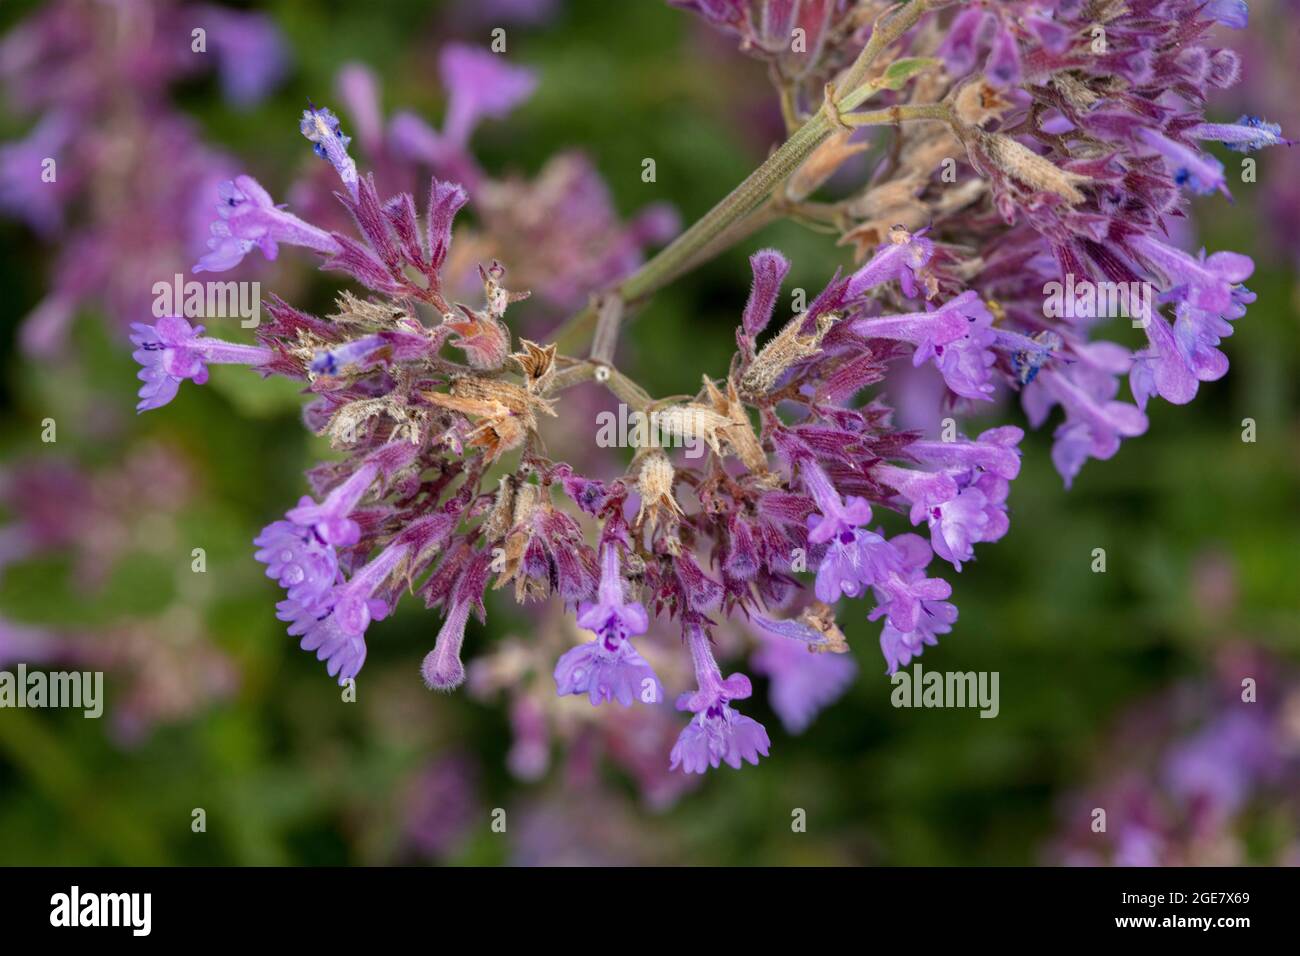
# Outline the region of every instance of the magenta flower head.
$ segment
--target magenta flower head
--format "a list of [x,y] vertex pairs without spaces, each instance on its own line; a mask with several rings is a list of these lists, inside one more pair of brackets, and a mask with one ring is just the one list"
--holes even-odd
[[618,546],[609,540],[603,547],[598,598],[597,602],[584,602],[579,607],[577,621],[580,626],[596,633],[597,639],[565,652],[556,665],[554,674],[558,695],[587,694],[593,706],[612,699],[627,707],[636,699],[651,704],[664,700],[662,686],[651,668],[631,644],[629,637],[646,633],[649,623],[645,608],[638,602],[626,602],[619,563]]
[[272,360],[273,354],[269,349],[226,342],[201,335],[203,326],[193,327],[184,319],[176,316],[165,316],[152,325],[134,322],[130,339],[136,347],[133,357],[142,367],[138,375],[143,383],[139,391],[138,412],[160,408],[175,397],[182,381],[188,379],[203,385],[208,379],[207,364],[241,364],[260,367]]

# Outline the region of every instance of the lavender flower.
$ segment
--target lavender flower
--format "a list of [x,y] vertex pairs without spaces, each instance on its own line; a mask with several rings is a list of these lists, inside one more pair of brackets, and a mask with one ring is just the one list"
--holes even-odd
[[[172,86],[197,72],[215,68],[228,101],[242,107],[268,92],[284,73],[284,45],[273,23],[265,16],[188,3],[149,4],[136,0],[103,7],[70,0],[51,0],[11,27],[0,46],[0,83],[19,117],[35,120],[27,140],[0,146],[0,213],[22,218],[45,239],[58,239],[61,247],[49,279],[49,293],[24,320],[20,341],[27,353],[46,358],[65,350],[70,319],[85,305],[123,328],[150,312],[152,283],[186,269],[206,239],[208,222],[198,210],[198,202],[233,171],[232,159],[203,140],[190,118],[177,111],[168,97]],[[206,27],[212,56],[179,55],[176,37],[188,37],[197,24]],[[103,46],[104,37],[112,37],[111,51]]]
[[729,701],[748,698],[752,692],[751,684],[743,674],[734,674],[724,680],[709,645],[709,639],[699,626],[688,629],[687,637],[695,667],[698,690],[694,693],[680,695],[676,708],[696,714],[679,736],[670,756],[672,770],[680,767],[686,773],[704,773],[709,767],[718,768],[723,761],[737,770],[744,760],[756,765],[760,756],[768,756],[770,742],[766,730],[758,722],[735,711]]
[[817,714],[842,696],[856,677],[856,665],[848,654],[817,653],[809,646],[782,636],[765,636],[760,646],[750,659],[755,670],[768,676],[770,682],[769,699],[787,732],[796,735],[807,729]]
[[449,92],[449,103],[442,133],[444,139],[458,149],[465,148],[474,129],[483,118],[503,118],[520,103],[531,96],[536,87],[536,76],[529,70],[511,65],[500,55],[475,47],[459,44],[448,44],[440,56],[440,69],[443,82]]
[[201,385],[208,380],[208,364],[241,364],[255,366],[266,365],[273,357],[271,350],[259,347],[242,345],[202,336],[203,326],[192,327],[185,319],[175,316],[162,317],[154,326],[135,322],[131,339],[137,349],[132,355],[142,367],[137,376],[145,383],[140,387],[137,412],[159,408],[174,399],[182,380],[191,379]]
[[1196,193],[1203,195],[1217,191],[1227,195],[1223,165],[1216,158],[1179,143],[1152,129],[1141,129],[1138,134],[1141,141],[1163,157],[1170,168],[1177,184],[1186,186]]
[[[1109,755],[1085,788],[1063,804],[1062,829],[1049,852],[1051,860],[1077,865],[1156,866],[1235,865],[1280,862],[1260,855],[1260,847],[1247,837],[1258,825],[1257,815],[1266,808],[1269,815],[1292,810],[1300,768],[1294,749],[1295,734],[1288,719],[1288,702],[1296,698],[1296,676],[1251,646],[1224,647],[1210,676],[1183,681],[1142,702],[1122,718],[1113,739],[1097,751]],[[1240,679],[1247,672],[1269,687],[1267,699],[1242,704]],[[1091,826],[1091,808],[1106,806],[1112,824],[1108,832],[1098,832]]]
[[271,18],[261,14],[238,12],[216,6],[202,7],[198,19],[207,30],[217,63],[217,69],[222,91],[226,99],[237,107],[246,108],[258,104],[275,88],[287,73],[289,56],[283,39]]
[[[652,207],[624,226],[588,161],[556,156],[534,181],[492,179],[468,152],[472,130],[484,118],[506,116],[536,85],[533,75],[486,51],[451,46],[440,60],[449,101],[442,130],[402,113],[384,131],[374,79],[352,68],[340,79],[362,148],[379,153],[379,175],[359,173],[336,115],[311,106],[301,129],[346,185],[340,199],[355,229],[327,230],[283,211],[247,176],[228,182],[202,268],[231,268],[256,246],[270,259],[281,242],[310,249],[369,291],[339,295],[334,316],[318,317],[273,300],[252,365],[305,383],[308,427],[329,438],[341,457],[310,472],[315,493],[260,535],[258,557],[286,591],[277,613],[340,680],[361,669],[369,624],[391,612],[405,586],[445,616],[421,673],[430,688],[453,690],[467,678],[461,655],[470,613],[484,621],[488,580],[523,604],[552,598],[596,638],[578,647],[539,647],[513,679],[553,669],[557,695],[511,693],[515,772],[536,777],[549,765],[554,697],[585,694],[592,703],[660,700],[660,679],[632,644],[656,616],[676,620],[690,652],[698,689],[676,700],[692,717],[670,750],[669,766],[691,774],[768,755],[767,731],[731,706],[752,693],[743,673],[722,678],[711,630],[733,616],[817,651],[847,649],[832,604],[869,595],[888,671],[908,663],[956,625],[952,585],[930,569],[936,555],[957,570],[1008,532],[1023,431],[1010,423],[948,442],[899,429],[882,383],[899,357],[938,371],[944,411],[959,417],[1004,389],[1019,391],[1025,416],[1038,428],[1060,407],[1051,459],[1069,486],[1087,458],[1107,459],[1149,426],[1143,409],[1153,394],[1179,404],[1228,369],[1221,344],[1254,297],[1243,285],[1254,263],[1235,251],[1189,256],[1167,238],[1185,200],[1180,189],[1225,191],[1223,167],[1193,144],[1213,137],[1248,148],[1283,143],[1279,130],[1250,120],[1227,129],[1203,123],[1204,100],[1240,76],[1236,54],[1204,45],[1210,16],[1235,26],[1240,8],[1194,0],[1130,0],[1133,11],[1073,3],[895,4],[874,26],[865,51],[849,4],[692,0],[688,5],[770,64],[791,137],[755,176],[640,269],[641,248],[676,231],[664,209]],[[732,360],[691,397],[657,400],[612,364],[619,328],[658,287],[776,214],[818,220],[866,261],[830,279],[805,310],[776,322],[788,260],[776,249],[755,252]],[[597,475],[587,460],[555,461],[539,433],[541,419],[571,412],[567,390],[589,381],[669,423],[672,437],[697,440],[705,461],[677,461],[643,435],[626,470]],[[1159,301],[1142,315],[1148,343],[1137,351],[1093,336],[1107,328],[1099,312],[1066,317],[1043,307],[1047,289],[1075,281],[1159,287]],[[842,690],[852,667],[785,644],[759,652],[783,722],[795,729]],[[226,352],[183,326],[149,331],[150,408]],[[842,128],[878,127],[884,160],[843,203],[809,198],[858,151]],[[556,333],[538,340],[516,337],[512,305],[528,295],[519,282],[550,303],[579,310]],[[421,218],[413,193],[379,191],[390,172],[437,169]],[[476,223],[452,233],[453,218],[472,196]],[[887,532],[896,510],[929,535]],[[1086,47],[1098,17],[1108,25],[1106,52]],[[818,601],[787,615],[809,583]],[[560,351],[590,332],[595,343],[572,355]],[[1135,858],[1152,850],[1139,832],[1128,844]],[[794,52],[787,41],[797,26],[811,45]],[[631,719],[653,721],[657,708],[628,708]],[[1137,405],[1118,399],[1125,375]],[[938,182],[937,161],[958,158]]]
[[353,199],[357,199],[358,181],[357,166],[346,151],[351,139],[341,132],[339,119],[327,108],[316,109],[313,105],[303,112],[300,124],[301,134],[312,143],[316,154],[327,161],[334,167],[345,187]]
[[461,601],[452,605],[437,636],[434,647],[425,658],[420,669],[427,688],[445,691],[452,691],[465,681],[465,671],[461,659],[461,653],[470,607],[469,601]]
[[858,319],[851,326],[855,333],[867,339],[891,339],[909,343],[915,347],[913,363],[916,367],[930,359],[943,375],[948,387],[958,395],[980,400],[989,400],[994,389],[990,370],[996,358],[990,348],[996,339],[992,330],[992,316],[975,292],[965,292],[931,312]]
[[[217,219],[211,222],[208,244],[209,251],[193,267],[194,272],[220,272],[234,268],[256,246],[269,261],[277,258],[279,243],[301,246],[325,254],[339,254],[342,250],[339,243],[324,231],[307,223],[276,205],[269,194],[250,176],[238,176],[233,180],[222,182],[218,188]],[[338,148],[335,140],[330,148]]]
[[923,237],[923,231],[913,235],[900,228],[890,230],[890,241],[882,245],[873,257],[852,275],[845,293],[845,299],[858,299],[868,291],[890,281],[898,281],[904,294],[909,297],[915,297],[920,290],[918,281],[924,268],[928,265],[934,254],[933,242]]
[[826,544],[827,548],[817,571],[815,589],[818,599],[829,604],[843,596],[856,597],[875,576],[873,561],[885,544],[883,537],[862,528],[871,518],[871,506],[863,499],[855,497],[843,500],[823,470],[815,462],[803,462],[801,469],[803,483],[821,512],[808,517],[809,541],[814,544]]
[[1243,115],[1233,124],[1199,123],[1188,132],[1189,136],[1196,139],[1217,141],[1228,145],[1229,149],[1237,152],[1248,153],[1270,146],[1281,145],[1293,145],[1292,141],[1282,138],[1280,124],[1268,122],[1257,116]]
[[584,603],[578,608],[578,625],[597,633],[597,639],[566,652],[556,664],[554,675],[559,696],[587,693],[593,706],[612,699],[628,707],[636,699],[654,703],[663,700],[662,687],[653,671],[631,644],[629,637],[646,633],[650,623],[644,607],[638,602],[629,603],[625,601],[617,547],[612,542],[605,545],[602,558],[598,601]]

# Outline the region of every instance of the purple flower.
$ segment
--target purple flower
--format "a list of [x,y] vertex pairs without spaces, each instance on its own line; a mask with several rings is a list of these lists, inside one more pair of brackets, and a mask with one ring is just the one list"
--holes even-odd
[[222,92],[226,100],[238,107],[250,107],[263,100],[285,75],[288,65],[288,53],[283,39],[271,18],[262,14],[238,12],[215,6],[206,6],[201,9],[200,21],[207,29],[216,63]]
[[446,152],[437,132],[425,119],[406,110],[395,113],[389,123],[388,132],[389,145],[396,155],[410,161],[435,164],[444,160]]
[[1003,88],[1020,84],[1022,77],[1022,68],[1016,36],[1003,20],[999,19],[985,66],[985,72],[993,86]]
[[921,460],[942,466],[942,471],[933,473],[901,468],[886,464],[877,465],[872,471],[911,505],[910,518],[913,524],[927,523],[931,531],[931,545],[936,553],[960,571],[962,562],[973,559],[973,545],[978,542],[991,542],[1000,539],[1010,528],[1005,506],[1010,482],[1019,473],[1020,461],[1015,447],[1023,437],[1023,431],[1012,425],[985,431],[975,442],[914,442],[908,446],[908,453]]
[[1177,142],[1149,128],[1143,128],[1138,131],[1138,139],[1163,157],[1168,165],[1177,184],[1187,186],[1195,193],[1203,195],[1217,191],[1228,194],[1225,182],[1223,164],[1214,157]]
[[434,648],[426,656],[420,669],[427,688],[449,692],[460,686],[465,681],[465,671],[461,658],[461,652],[471,603],[465,599],[452,603],[436,639]]
[[310,611],[328,610],[332,605],[332,587],[341,580],[336,551],[332,545],[324,541],[310,528],[285,520],[278,520],[266,526],[254,541],[259,550],[255,552],[255,559],[267,565],[266,574],[284,588],[290,601]]
[[882,549],[877,562],[880,570],[870,582],[878,602],[877,606],[868,616],[868,620],[875,620],[884,615],[899,632],[909,633],[921,626],[924,608],[929,603],[942,601],[951,595],[951,586],[942,578],[926,578],[924,571],[932,557],[931,547],[921,538],[913,534],[902,534],[888,540],[888,550]]
[[954,17],[937,52],[944,61],[951,76],[958,77],[967,74],[975,67],[977,48],[982,36],[987,15],[987,10],[980,6],[965,8]]
[[1248,256],[1226,251],[1196,258],[1144,236],[1131,242],[1166,278],[1163,300],[1175,302],[1176,323],[1172,329],[1160,315],[1153,316],[1144,324],[1150,346],[1134,356],[1130,386],[1141,409],[1154,393],[1177,405],[1189,402],[1195,395],[1200,381],[1215,381],[1228,371],[1227,357],[1215,347],[1232,331],[1231,321],[1241,317],[1255,296],[1239,284],[1253,272],[1253,262]]
[[[365,366],[373,363],[381,357],[375,355],[393,344],[394,334],[390,332],[386,335],[378,334],[367,335],[327,350],[320,350],[313,357],[310,367],[311,371],[318,375],[332,376],[337,375],[349,366]],[[427,350],[429,340],[422,336],[415,336],[415,345],[422,351]]]
[[844,296],[848,300],[858,299],[877,286],[889,281],[898,280],[906,296],[915,297],[919,290],[918,281],[921,272],[933,256],[933,242],[923,237],[924,230],[915,234],[896,228],[890,232],[889,241],[881,245],[872,258],[851,276]]
[[936,555],[952,563],[959,572],[962,562],[974,559],[974,543],[996,541],[1005,535],[1009,527],[1006,506],[1008,483],[994,475],[985,474],[974,478],[962,487],[955,498],[931,512],[928,517],[931,530],[931,543]]
[[1283,764],[1278,755],[1282,749],[1270,720],[1252,713],[1230,712],[1221,716],[1172,751],[1167,757],[1164,770],[1171,792],[1182,801],[1196,806],[1208,815],[1220,819],[1236,813],[1253,791]]
[[1015,426],[1001,426],[982,432],[975,440],[941,441],[920,440],[910,443],[906,450],[909,456],[927,464],[937,465],[949,470],[956,469],[961,470],[978,469],[989,472],[1009,481],[1017,477],[1020,470],[1020,453],[1017,447],[1024,436],[1023,430]]
[[903,468],[882,462],[873,468],[873,474],[897,492],[910,506],[910,519],[913,524],[918,524],[958,495],[957,485],[953,478],[945,472],[929,472]]
[[1233,29],[1243,29],[1248,25],[1249,17],[1249,10],[1246,0],[1210,0],[1200,13],[1211,19]]
[[863,499],[855,497],[843,500],[823,470],[814,461],[808,460],[800,464],[800,477],[819,509],[821,514],[808,516],[809,543],[828,545],[817,569],[814,588],[818,599],[828,604],[835,603],[841,596],[856,597],[876,574],[875,561],[880,549],[886,547],[883,537],[862,528],[871,518],[871,506]]
[[931,559],[931,549],[919,536],[903,533],[889,542],[897,554],[896,572],[892,577],[874,588],[880,603],[869,616],[870,621],[886,615],[886,622],[881,635],[880,644],[890,674],[919,654],[925,645],[937,645],[937,635],[948,633],[957,618],[957,608],[945,600],[952,590],[942,579],[927,579],[923,571]]
[[68,180],[72,173],[66,166],[61,166],[54,181],[46,182],[43,177],[46,160],[62,161],[65,149],[73,137],[75,126],[73,117],[60,112],[52,111],[45,115],[25,139],[0,145],[0,210],[24,221],[33,229],[47,237],[57,233],[63,222],[64,207],[72,188]]
[[220,272],[234,268],[256,246],[269,261],[278,256],[278,243],[302,246],[326,255],[338,255],[343,251],[338,242],[326,232],[277,207],[269,194],[251,176],[241,175],[232,180],[223,181],[218,188],[217,218],[210,225],[209,250],[193,268],[193,272]]
[[767,732],[760,723],[735,711],[728,701],[748,698],[753,690],[747,676],[738,673],[723,679],[705,634],[700,626],[693,624],[688,627],[687,640],[691,650],[698,686],[697,692],[680,695],[676,709],[691,711],[695,716],[681,732],[670,754],[670,769],[681,769],[686,773],[703,773],[710,767],[717,768],[724,762],[738,770],[744,761],[757,765],[760,756],[768,756],[770,742]]
[[277,604],[277,618],[290,624],[288,634],[301,637],[301,648],[316,652],[318,659],[327,662],[327,672],[341,683],[356,676],[366,659],[364,633],[370,621],[383,619],[388,613],[388,603],[373,594],[411,550],[406,542],[391,544],[345,582],[339,567],[335,546],[350,546],[359,540],[359,528],[347,516],[365,494],[378,471],[378,466],[367,462],[318,505],[305,495],[285,519],[269,524],[255,540],[257,560],[267,565],[266,573],[286,589],[286,599]]
[[996,358],[991,350],[996,337],[992,329],[992,316],[975,291],[966,291],[933,311],[853,320],[851,327],[854,333],[868,339],[887,339],[907,342],[915,346],[913,365],[918,366],[931,358],[950,389],[957,394],[971,399],[990,400],[994,389],[990,370]]
[[1196,308],[1184,302],[1177,305],[1175,310],[1174,339],[1180,351],[1201,381],[1216,381],[1228,371],[1228,359],[1217,347],[1223,338],[1230,336],[1233,331],[1232,321],[1244,315],[1246,304],[1254,301],[1255,296],[1242,286],[1234,291],[1234,306],[1222,315]]
[[816,652],[808,645],[780,635],[765,635],[759,648],[750,659],[756,670],[768,676],[770,681],[769,700],[788,733],[799,734],[809,726],[817,713],[840,698],[852,683],[857,671],[852,655]]
[[881,651],[887,665],[887,674],[893,675],[900,666],[906,666],[914,658],[921,654],[925,646],[935,646],[938,642],[938,636],[949,633],[958,616],[957,606],[945,601],[927,601],[922,602],[922,612],[918,617],[916,627],[908,632],[901,631],[887,620],[881,632],[880,643]]
[[1233,151],[1247,153],[1270,146],[1281,145],[1293,145],[1292,141],[1285,139],[1281,136],[1281,126],[1276,123],[1270,123],[1257,116],[1243,115],[1233,124],[1200,123],[1187,132],[1189,136],[1196,139],[1217,141],[1225,144]]
[[396,541],[388,545],[376,556],[355,573],[347,582],[336,587],[334,594],[334,616],[343,632],[355,636],[363,635],[371,620],[381,619],[387,614],[383,601],[374,598],[375,593],[399,567],[408,556],[411,547],[407,542]]
[[1220,251],[1206,257],[1203,249],[1197,258],[1148,236],[1139,236],[1130,240],[1130,245],[1166,278],[1165,298],[1187,302],[1196,308],[1222,315],[1241,303],[1234,295],[1239,285],[1252,274],[1255,265],[1249,256],[1229,251]]
[[[338,679],[340,685],[357,676],[365,661],[367,649],[363,634],[348,633],[332,613],[324,617],[299,624],[302,635],[300,642],[301,649],[316,653],[318,660],[326,662],[328,675]],[[299,633],[292,625],[289,634]]]
[[303,527],[311,528],[321,541],[336,547],[350,547],[360,540],[360,528],[349,516],[373,483],[379,469],[377,464],[369,462],[362,465],[345,481],[333,490],[319,505],[309,497],[304,496],[296,507],[290,510],[286,516],[291,522]]
[[587,694],[593,706],[609,701],[617,701],[624,706],[630,706],[636,698],[648,702],[662,701],[662,688],[652,669],[628,641],[615,642],[606,637],[574,648],[562,655],[555,667],[554,676],[559,696]]
[[311,106],[303,112],[300,122],[300,133],[313,144],[314,152],[333,166],[354,201],[358,195],[358,174],[356,165],[346,150],[352,139],[341,132],[339,119],[330,109]]
[[593,705],[614,700],[629,707],[635,698],[656,703],[663,699],[662,686],[651,668],[631,644],[629,637],[646,633],[649,623],[648,616],[642,604],[625,600],[617,545],[607,541],[602,554],[601,573],[597,602],[584,602],[580,605],[577,619],[578,625],[597,633],[597,639],[568,651],[557,662],[554,673],[558,694],[562,696],[587,693]]
[[361,63],[351,62],[340,68],[335,80],[335,87],[364,150],[373,155],[381,154],[383,150],[383,117],[380,103],[379,82],[373,70]]
[[809,540],[813,543],[821,543],[838,539],[846,533],[866,524],[871,518],[871,505],[862,498],[852,497],[844,501],[822,468],[810,459],[801,463],[800,472],[803,483],[818,507],[821,515],[809,516],[808,523],[810,531]]
[[140,387],[137,412],[160,408],[176,396],[181,380],[190,379],[201,385],[208,380],[207,364],[242,364],[256,366],[264,365],[274,357],[270,349],[237,344],[202,336],[203,326],[192,327],[184,318],[168,316],[159,319],[155,325],[133,323],[130,339],[137,348],[133,356],[142,367],[137,377],[145,383]]
[[531,95],[536,87],[536,78],[533,71],[510,65],[502,55],[468,45],[453,43],[443,48],[439,63],[442,80],[449,93],[449,102],[442,132],[443,137],[457,149],[464,149],[479,121],[485,118],[502,118]]
[[1118,451],[1122,438],[1144,434],[1148,426],[1147,418],[1139,408],[1119,401],[1108,400],[1105,392],[1098,393],[1095,386],[1085,373],[1080,380],[1064,371],[1044,370],[1037,380],[1051,397],[1066,409],[1066,421],[1055,431],[1052,455],[1053,463],[1069,488],[1087,458],[1108,459]]

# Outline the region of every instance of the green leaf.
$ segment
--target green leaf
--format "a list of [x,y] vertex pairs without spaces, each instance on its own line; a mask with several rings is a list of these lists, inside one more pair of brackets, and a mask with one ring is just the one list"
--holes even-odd
[[939,65],[940,61],[936,58],[926,57],[903,58],[891,64],[874,84],[881,89],[897,90],[902,88],[912,77],[926,70]]

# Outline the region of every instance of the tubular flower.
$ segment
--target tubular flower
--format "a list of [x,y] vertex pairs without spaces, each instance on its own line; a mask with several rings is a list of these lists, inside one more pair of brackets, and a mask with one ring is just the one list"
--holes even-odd
[[[255,247],[273,259],[282,243],[307,249],[366,290],[340,294],[334,315],[314,316],[273,298],[254,347],[218,342],[174,317],[136,330],[143,410],[167,403],[185,378],[203,381],[209,363],[236,362],[299,381],[308,397],[303,421],[338,453],[308,473],[312,493],[258,535],[256,555],[283,593],[275,612],[338,680],[356,678],[366,657],[366,634],[410,591],[443,618],[420,673],[430,689],[506,690],[518,742],[510,762],[523,775],[545,772],[550,741],[572,723],[574,696],[622,704],[660,749],[629,763],[691,773],[757,763],[772,747],[766,728],[735,708],[754,691],[746,675],[724,675],[714,650],[760,640],[754,661],[786,730],[797,733],[853,679],[840,620],[847,614],[877,622],[881,655],[891,674],[955,630],[958,598],[936,567],[958,571],[1010,532],[1024,431],[1010,420],[965,438],[959,423],[976,408],[997,416],[1011,391],[1032,428],[1054,425],[1051,461],[1069,487],[1088,459],[1107,460],[1148,429],[1148,401],[1185,402],[1228,371],[1226,340],[1251,303],[1252,258],[1228,249],[1190,254],[1168,239],[1190,192],[1226,192],[1223,166],[1197,145],[1214,140],[1245,151],[1287,143],[1279,126],[1247,116],[1232,125],[1206,122],[1205,103],[1240,77],[1241,58],[1209,40],[1210,25],[1244,26],[1244,5],[1193,0],[1059,0],[885,4],[864,53],[859,4],[763,0],[678,0],[770,65],[792,135],[758,175],[639,269],[641,246],[675,230],[659,208],[624,226],[588,159],[556,157],[535,183],[498,179],[469,154],[478,123],[505,116],[535,89],[535,74],[497,54],[454,46],[440,60],[448,102],[441,130],[407,113],[384,126],[373,76],[351,67],[340,80],[352,117],[311,105],[300,130],[343,182],[337,195],[354,228],[328,231],[286,212],[249,176],[225,181],[202,270],[230,269]],[[615,361],[620,327],[660,287],[772,214],[818,220],[857,260],[789,314],[780,306],[791,261],[777,249],[751,249],[748,299],[736,303],[735,353],[690,396],[656,399]],[[568,390],[586,382],[605,389],[641,421],[597,429],[632,450],[613,468],[542,434],[548,420],[578,428],[582,399]],[[524,605],[556,598],[535,635],[463,663],[470,616],[485,622],[488,585]],[[552,338],[521,339],[513,306],[534,290],[549,304],[570,303],[579,311]],[[845,202],[811,200],[832,174],[849,180],[865,138],[885,157]],[[674,687],[666,628],[680,629],[696,689]],[[376,184],[418,168],[439,170],[423,192],[385,195]],[[1135,349],[1101,337],[1121,314],[1140,324],[1146,341]],[[910,409],[906,380],[927,374],[929,412]],[[689,719],[671,744],[665,682]],[[379,176],[359,169],[348,149],[377,153]],[[611,708],[578,708],[584,722],[609,721]],[[787,42],[797,27],[809,43],[798,53]],[[1090,46],[1096,26],[1106,28],[1104,52]],[[454,220],[472,200],[473,226]],[[573,624],[592,637],[572,647]]]

